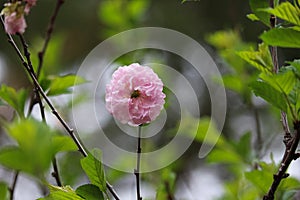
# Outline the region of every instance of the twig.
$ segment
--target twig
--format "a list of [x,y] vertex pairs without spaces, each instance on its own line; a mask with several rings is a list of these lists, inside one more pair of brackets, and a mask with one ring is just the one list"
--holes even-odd
[[137,154],[137,161],[136,170],[135,168],[134,173],[136,177],[136,188],[137,196],[137,200],[142,200],[142,198],[140,192],[140,175],[139,177],[140,171],[140,163],[141,147],[141,129],[142,125],[141,124],[138,128],[138,137]]
[[[299,143],[300,137],[300,124],[299,120],[294,122],[294,127],[295,133],[293,136],[290,134],[290,130],[288,124],[287,117],[285,112],[281,111],[281,120],[283,128],[285,133],[283,141],[286,147],[278,172],[273,176],[273,182],[268,192],[268,194],[263,197],[263,200],[273,200],[274,198],[275,193],[282,179],[286,178],[290,175],[286,173],[286,172],[288,168],[292,161],[298,158],[299,156],[296,152]],[[278,61],[277,48],[272,46],[270,50],[274,67],[273,68],[274,73],[278,73],[279,69]],[[275,27],[276,25],[276,18],[273,14],[270,17],[270,23],[271,29]],[[274,0],[269,0],[270,7],[273,8],[274,6]]]
[[10,189],[10,200],[13,200],[14,198],[14,192],[17,182],[18,177],[19,175],[19,171],[16,171],[15,174],[12,185]]
[[[38,79],[40,75],[43,64],[44,57],[48,46],[48,44],[51,38],[54,27],[54,24],[58,14],[59,10],[63,4],[64,2],[64,0],[57,0],[57,2],[53,13],[50,19],[46,33],[45,39],[44,42],[42,49],[38,54],[39,61],[37,70],[36,77]],[[35,90],[34,90],[31,98],[28,111],[28,116],[32,112],[33,108],[36,103],[39,103],[38,96],[39,95],[37,91]],[[32,72],[34,72],[31,62],[28,62],[29,67],[31,68]],[[27,58],[26,54],[25,52],[25,55]]]
[[170,186],[169,182],[165,181],[164,184],[166,189],[167,195],[167,199],[170,200],[174,200],[174,199]]
[[55,179],[56,180],[57,186],[60,186],[61,188],[62,184],[62,183],[60,179],[59,172],[56,159],[55,156],[52,161],[53,169],[52,175]]
[[[30,106],[28,114],[28,117],[31,113],[32,109],[34,105],[32,102],[37,102],[39,105],[41,117],[43,122],[46,123],[46,120],[44,108],[40,95],[37,89],[37,87],[35,84],[34,93],[34,97],[30,100],[32,100]],[[34,71],[31,60],[30,55],[30,53],[28,49],[28,45],[25,40],[25,39],[22,34],[18,34],[20,38],[21,42],[22,45],[24,50],[24,54],[26,58],[28,65],[28,66],[31,71],[31,73],[34,73]],[[56,158],[54,157],[52,161],[53,168],[54,172],[53,171],[52,175],[55,179],[58,186],[62,186],[61,182],[57,165]]]
[[[71,137],[77,146],[82,155],[85,157],[87,156],[87,153],[75,134],[73,129],[69,127],[69,126],[57,111],[43,90],[38,81],[34,73],[32,73],[28,65],[19,49],[15,43],[11,35],[7,33],[8,41],[12,46],[16,52],[22,63],[29,75],[32,80],[34,85],[36,85],[36,88],[47,104],[50,108],[52,113],[53,113],[62,125]],[[117,194],[112,187],[107,181],[106,185],[109,190],[115,199],[118,200],[120,199]],[[4,21],[2,17],[0,17],[3,24],[4,26]]]
[[[39,105],[41,116],[42,120],[45,122],[46,120],[45,115],[44,108],[43,104],[41,100],[40,94],[38,93],[36,84],[34,84],[33,95],[31,99],[27,116],[31,115],[32,110],[35,103],[38,103]],[[28,68],[30,69],[31,73],[35,74],[34,69],[32,65],[31,59],[30,57],[30,53],[28,49],[28,45],[23,35],[18,33],[18,35],[21,41],[21,43],[23,47],[24,54],[28,64]]]
[[272,200],[274,199],[274,195],[282,179],[286,178],[290,175],[286,173],[286,172],[291,162],[299,157],[299,156],[296,152],[299,143],[300,137],[300,121],[296,121],[294,124],[295,134],[291,140],[287,145],[284,156],[278,171],[274,176],[274,180],[269,190],[268,194],[264,196],[263,200]]
[[[278,62],[277,47],[275,46],[271,46],[270,48],[273,64],[273,69],[274,73],[278,73],[279,67]],[[271,29],[275,27],[276,25],[276,16],[272,14],[270,16],[270,25]],[[271,8],[274,8],[274,0],[269,0],[269,4]]]
[[44,44],[41,51],[38,54],[39,62],[37,70],[37,77],[39,77],[41,72],[42,66],[43,66],[44,56],[46,52],[48,45],[49,42],[51,38],[54,27],[55,21],[57,17],[59,11],[64,2],[64,0],[57,0],[55,9],[50,19],[46,33],[45,40],[44,39]]
[[261,157],[261,151],[263,146],[263,142],[261,130],[261,126],[260,122],[259,115],[257,108],[253,105],[250,106],[252,107],[254,111],[254,115],[256,128],[256,136],[257,134],[256,141],[256,151],[257,157]]

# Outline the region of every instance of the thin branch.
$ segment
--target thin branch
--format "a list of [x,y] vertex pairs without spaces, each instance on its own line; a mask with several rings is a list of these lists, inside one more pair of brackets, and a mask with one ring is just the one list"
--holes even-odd
[[168,200],[174,200],[174,197],[171,190],[169,182],[165,181],[164,184],[166,189],[167,197]]
[[[87,153],[75,134],[73,129],[69,127],[69,126],[57,111],[45,93],[42,88],[39,84],[37,79],[34,73],[32,73],[29,67],[22,54],[15,43],[11,35],[7,33],[8,41],[12,46],[17,53],[18,56],[33,82],[36,86],[36,88],[40,94],[44,99],[49,107],[50,107],[51,111],[56,117],[71,137],[77,146],[82,155],[86,157]],[[117,194],[112,187],[107,181],[106,185],[109,190],[115,199],[118,200],[120,199]],[[0,17],[3,24],[4,26],[4,21],[2,17]]]
[[269,190],[267,195],[264,196],[263,200],[272,200],[274,199],[274,195],[282,179],[286,178],[290,175],[286,173],[286,172],[288,168],[292,161],[298,158],[299,158],[299,156],[296,152],[300,139],[300,121],[296,121],[294,124],[295,133],[293,137],[289,143],[287,145],[284,156],[278,171],[274,176],[273,178],[274,180]]
[[55,21],[57,17],[59,11],[64,2],[64,0],[57,0],[55,9],[50,19],[46,33],[45,40],[44,39],[44,44],[41,51],[38,54],[39,62],[37,70],[37,77],[39,77],[41,72],[42,66],[43,66],[44,56],[46,52],[48,45],[49,42],[51,38],[54,27]]
[[[271,54],[273,63],[273,69],[274,73],[278,73],[279,68],[278,61],[277,47],[275,46],[271,46],[270,49]],[[271,29],[275,28],[276,24],[276,16],[272,14],[270,16],[270,25]],[[269,0],[269,4],[271,8],[274,8],[274,0]]]
[[140,163],[141,147],[141,130],[142,126],[141,124],[138,128],[138,139],[137,152],[136,150],[137,154],[137,161],[136,170],[135,168],[134,173],[136,177],[136,188],[137,196],[137,200],[142,200],[142,198],[140,192]]
[[[38,93],[36,84],[34,84],[33,95],[30,101],[29,109],[28,112],[27,116],[31,115],[32,110],[34,105],[37,103],[39,104],[40,111],[42,120],[45,122],[46,120],[44,109],[44,107],[39,93]],[[35,74],[34,69],[32,65],[31,59],[30,57],[30,53],[28,49],[28,45],[23,35],[22,34],[18,34],[19,37],[21,41],[21,43],[23,47],[24,54],[28,64],[28,68],[30,69],[31,73]]]
[[14,192],[17,182],[19,174],[19,171],[16,171],[15,174],[12,185],[10,189],[10,200],[13,200],[14,198]]
[[[268,192],[263,198],[263,200],[273,200],[274,198],[275,193],[281,181],[289,176],[286,172],[288,168],[292,161],[298,158],[299,158],[299,154],[296,153],[300,138],[300,124],[299,120],[294,122],[294,127],[295,133],[293,136],[290,134],[290,130],[288,125],[287,116],[285,112],[281,111],[281,120],[283,128],[285,133],[283,141],[286,147],[285,150],[280,166],[277,173],[273,175],[273,182]],[[274,67],[273,68],[274,73],[278,73],[279,69],[278,61],[277,48],[278,47],[271,47],[270,52],[271,54]],[[271,29],[275,27],[276,25],[276,18],[273,14],[270,17],[270,23]],[[270,7],[274,9],[274,0],[269,0]],[[291,112],[293,112],[292,109]]]
[[[57,2],[53,13],[50,19],[50,21],[48,25],[44,42],[42,49],[38,54],[39,61],[36,75],[37,79],[39,78],[43,64],[44,58],[49,42],[51,38],[54,27],[55,21],[57,17],[59,11],[64,2],[64,0],[57,0]],[[39,102],[38,92],[35,90],[34,89],[30,102],[29,106],[28,115],[32,112],[34,105]],[[28,62],[29,67],[31,68],[32,72],[34,72],[31,62]],[[27,58],[26,54],[25,52],[25,55]]]
[[[41,117],[43,122],[46,123],[46,120],[44,108],[40,95],[37,89],[36,84],[34,90],[34,98],[30,100],[35,100],[31,102],[28,115],[28,117],[31,113],[32,109],[34,105],[32,102],[37,102],[39,105]],[[30,53],[28,49],[28,44],[27,44],[25,39],[22,34],[18,34],[20,38],[21,42],[22,45],[24,50],[24,54],[26,58],[28,65],[28,66],[33,74],[34,74],[34,68],[33,68],[30,56]],[[53,168],[54,172],[53,171],[52,175],[55,179],[58,186],[62,186],[61,182],[57,165],[56,158],[54,157],[52,161]]]
[[52,175],[55,179],[58,187],[59,185],[61,188],[62,184],[61,179],[60,180],[59,172],[57,164],[57,161],[55,157],[54,157],[52,161],[53,169]]
[[261,126],[260,122],[259,115],[257,108],[253,105],[250,107],[252,107],[254,111],[254,115],[256,128],[256,136],[257,134],[256,141],[256,152],[258,157],[261,157],[261,153],[263,145],[263,142],[261,130]]

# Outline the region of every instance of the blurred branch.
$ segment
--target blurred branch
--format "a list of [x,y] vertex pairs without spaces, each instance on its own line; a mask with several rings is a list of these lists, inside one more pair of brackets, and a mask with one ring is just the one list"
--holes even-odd
[[54,24],[57,17],[59,11],[64,2],[64,0],[57,0],[55,9],[50,19],[46,33],[45,40],[44,39],[44,44],[41,51],[38,54],[39,62],[37,70],[37,79],[40,75],[43,64],[44,58],[48,44],[51,38],[54,27]]
[[261,153],[263,145],[263,142],[261,130],[261,126],[259,116],[258,109],[253,105],[250,106],[252,107],[254,112],[254,116],[256,128],[256,142],[255,140],[256,146],[256,153],[258,158],[260,158],[262,153]]
[[16,185],[19,174],[19,171],[16,171],[14,177],[12,185],[10,189],[10,200],[13,200],[14,198],[14,192]]

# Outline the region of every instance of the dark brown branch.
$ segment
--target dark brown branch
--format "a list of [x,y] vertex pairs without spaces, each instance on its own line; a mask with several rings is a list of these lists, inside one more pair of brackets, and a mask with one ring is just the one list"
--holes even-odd
[[60,179],[59,172],[56,159],[55,156],[52,161],[53,169],[52,175],[55,179],[56,180],[57,186],[60,186],[61,188],[62,184],[62,183]]
[[137,154],[137,161],[136,170],[135,168],[134,173],[136,177],[136,188],[137,196],[137,200],[142,200],[142,198],[140,192],[140,163],[141,147],[141,130],[142,126],[141,124],[138,128],[138,137]]
[[285,153],[282,160],[281,164],[278,171],[274,176],[274,180],[269,190],[268,194],[264,196],[263,200],[273,200],[274,198],[275,193],[282,179],[287,178],[288,176],[288,174],[286,172],[288,168],[292,161],[298,158],[299,156],[296,152],[299,143],[300,137],[300,121],[296,121],[294,124],[295,133],[291,140],[286,144],[286,148]]
[[[37,89],[37,87],[35,84],[34,92],[33,96],[34,96],[31,100],[28,116],[31,114],[32,109],[34,105],[32,102],[37,102],[39,105],[41,117],[43,122],[46,123],[46,120],[44,108],[40,95]],[[30,57],[30,53],[28,49],[28,45],[25,40],[22,34],[18,34],[20,38],[21,42],[22,45],[24,50],[24,54],[26,58],[28,65],[29,68],[34,75],[34,71]],[[52,175],[55,179],[58,186],[62,186],[61,182],[57,165],[57,164],[55,156],[52,161],[53,168],[54,172],[53,171]]]
[[[28,112],[27,116],[29,116],[31,113],[34,105],[37,103],[39,104],[40,111],[42,119],[45,123],[46,119],[45,116],[44,107],[39,93],[38,93],[36,84],[34,84],[33,94],[31,98]],[[18,34],[19,38],[20,38],[26,60],[28,64],[28,67],[31,72],[32,73],[36,75],[33,68],[30,56],[30,53],[28,49],[28,45],[24,38],[22,34]]]
[[[22,64],[32,80],[34,85],[39,93],[44,99],[48,106],[50,107],[51,111],[59,121],[71,137],[73,141],[74,141],[82,155],[86,158],[87,154],[84,148],[79,140],[75,134],[73,129],[69,127],[69,126],[57,111],[50,100],[45,93],[39,83],[34,73],[32,73],[29,66],[28,65],[19,49],[15,43],[11,35],[7,33],[8,41],[12,46],[16,52],[22,63]],[[108,189],[116,200],[120,199],[117,194],[112,187],[107,181],[106,185]],[[4,25],[4,21],[2,17],[0,17],[1,19],[2,24]]]
[[17,183],[18,175],[19,177],[19,173],[20,172],[16,171],[14,177],[12,185],[10,189],[10,200],[13,200],[14,198],[14,191]]
[[[289,166],[293,160],[298,159],[299,155],[296,151],[299,143],[300,137],[300,125],[299,121],[294,122],[295,135],[291,136],[290,131],[288,124],[287,117],[285,112],[281,111],[281,120],[283,127],[285,133],[283,141],[286,147],[278,172],[274,175],[273,179],[274,179],[272,184],[269,190],[267,195],[265,195],[263,199],[266,200],[273,200],[274,198],[275,193],[282,179],[286,178],[290,175],[286,173]],[[277,48],[277,47],[270,47],[270,52],[272,57],[273,65],[273,69],[274,73],[278,73],[279,69],[278,61]],[[273,14],[270,17],[270,25],[271,29],[275,27],[276,25],[276,18]],[[270,7],[274,9],[274,0],[269,0]]]
[[42,49],[38,54],[39,62],[37,70],[37,77],[41,76],[40,75],[43,64],[44,58],[49,42],[51,38],[54,27],[55,21],[57,17],[59,11],[64,2],[64,0],[57,0],[55,9],[50,19],[46,33],[45,39],[44,42]]

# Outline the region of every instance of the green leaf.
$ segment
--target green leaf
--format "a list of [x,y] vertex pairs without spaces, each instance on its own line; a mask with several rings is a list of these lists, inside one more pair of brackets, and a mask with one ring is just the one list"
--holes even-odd
[[154,199],[159,200],[163,200],[168,199],[168,198],[170,194],[174,194],[174,189],[176,178],[176,174],[169,169],[167,168],[163,170],[161,174],[161,178],[160,183],[157,188],[156,198]]
[[78,148],[75,143],[70,137],[66,136],[54,136],[52,139],[53,146],[55,147],[55,152],[68,151],[74,151],[78,150]]
[[101,162],[101,157],[102,153],[101,152],[99,149],[95,149],[90,153],[89,152],[88,156],[82,159],[81,160],[81,165],[83,169],[89,178],[89,179],[91,182],[93,184],[99,187],[99,188],[102,192],[106,193],[106,180],[104,171],[103,166]]
[[12,169],[19,170],[17,171],[21,170],[25,172],[32,173],[35,169],[33,168],[36,168],[32,166],[31,160],[27,160],[30,159],[32,159],[19,148],[17,147],[5,147],[0,150],[0,162],[2,165]]
[[21,118],[24,118],[24,109],[28,92],[26,90],[22,89],[21,89],[18,91],[17,92],[14,88],[4,85],[6,84],[2,84],[0,90],[0,98],[10,105],[11,107],[15,109],[18,114]]
[[241,81],[241,78],[235,75],[223,75],[222,78],[223,78],[223,82],[226,88],[230,89],[240,94],[242,93],[244,88],[244,83],[242,79]]
[[76,191],[77,195],[78,195],[85,199],[92,200],[103,200],[104,198],[102,193],[97,186],[90,184],[85,184],[87,185],[82,185],[76,189]]
[[33,119],[22,119],[24,120],[17,121],[7,125],[7,132],[11,137],[17,141],[18,146],[13,147],[5,148],[0,151],[0,163],[13,169],[20,170],[26,172],[35,176],[40,176],[48,169],[55,154],[61,151],[69,150],[73,150],[74,146],[71,140],[65,136],[59,136],[55,130],[50,129],[45,123],[37,121]]
[[286,112],[287,112],[287,106],[286,101],[282,93],[275,89],[267,83],[260,81],[255,81],[257,82],[253,82],[250,86],[257,97],[258,96],[259,96],[274,106]]
[[41,200],[84,200],[84,198],[82,198],[76,194],[76,192],[69,186],[60,187],[51,185],[49,185],[50,193],[47,197],[38,199]]
[[287,95],[289,94],[294,87],[296,82],[296,78],[293,72],[291,71],[284,71],[286,72],[275,74],[269,75],[265,74],[261,74],[260,77],[260,78],[266,82],[275,89]]
[[0,182],[0,200],[8,200],[8,191],[9,189],[6,183],[2,182]]
[[[292,62],[288,62],[290,65],[296,69],[296,73],[298,77],[300,77],[300,59],[296,59]],[[299,79],[300,79],[300,78],[297,78]]]
[[252,159],[251,142],[251,132],[247,132],[240,138],[239,142],[235,144],[236,152],[238,152],[244,160],[246,162],[250,162],[251,164]]
[[270,20],[269,22],[270,16],[268,13],[261,11],[261,9],[266,8],[268,8],[269,6],[269,5],[267,1],[257,0],[250,0],[250,6],[252,11],[258,19],[259,18],[265,25],[270,26]]
[[273,29],[272,29],[263,33],[260,37],[263,41],[269,45],[274,46],[284,47],[289,48],[300,48],[300,32],[294,29],[290,28],[275,28]]
[[252,65],[262,72],[268,73],[272,73],[273,68],[272,59],[267,45],[263,43],[259,45],[258,51],[241,51],[236,53],[239,55],[239,56],[250,64]]
[[247,180],[248,180],[254,185],[261,190],[262,193],[267,193],[269,188],[271,184],[273,179],[273,175],[272,172],[264,169],[260,170],[254,170],[250,172],[245,172],[245,176]]
[[299,9],[298,9],[295,7],[289,2],[284,2],[277,6],[273,9],[272,8],[264,9],[262,10],[268,13],[272,14],[288,22],[299,26],[300,24],[300,17],[299,19],[300,14]]
[[247,18],[253,21],[259,21],[260,20],[256,15],[252,13],[253,14],[249,14],[248,13]]
[[50,88],[47,94],[47,95],[52,96],[64,94],[70,93],[70,87],[76,86],[77,85],[82,84],[86,82],[84,78],[74,75],[65,75],[67,76],[55,77],[49,80],[51,81],[49,86]]

